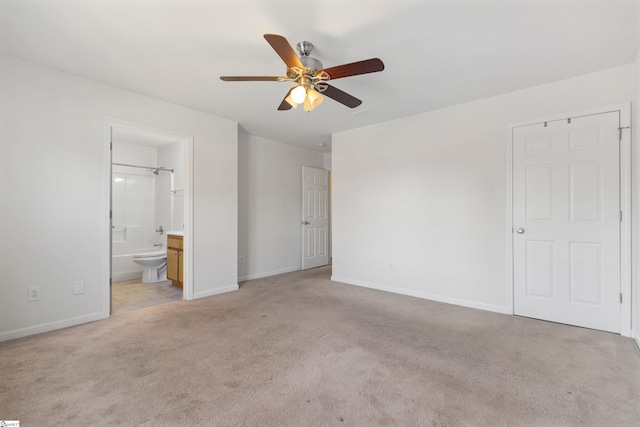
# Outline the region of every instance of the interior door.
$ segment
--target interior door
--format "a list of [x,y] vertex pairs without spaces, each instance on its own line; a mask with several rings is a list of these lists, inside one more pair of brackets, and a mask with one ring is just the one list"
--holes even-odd
[[621,286],[620,263],[620,204],[619,111],[517,127],[513,131],[513,236],[514,314],[613,332],[620,332],[620,298]]
[[328,171],[304,166],[302,170],[302,248],[302,270],[328,265],[329,260],[328,242],[329,232],[329,194]]

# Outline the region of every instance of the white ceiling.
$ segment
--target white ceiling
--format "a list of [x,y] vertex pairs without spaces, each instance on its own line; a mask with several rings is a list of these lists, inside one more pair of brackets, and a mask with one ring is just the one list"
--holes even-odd
[[[0,0],[0,52],[79,76],[236,121],[248,133],[321,151],[329,151],[332,133],[475,100],[633,62],[639,48],[638,0],[326,0],[322,1],[255,0]],[[364,101],[355,111],[327,98],[322,105],[308,114],[300,109],[281,112],[276,110],[292,83],[270,82],[222,82],[220,75],[284,75],[284,64],[262,37],[266,32],[284,35],[293,46],[303,39],[315,44],[313,55],[328,67],[375,57],[382,59],[386,68],[383,72],[335,80],[332,85]]]

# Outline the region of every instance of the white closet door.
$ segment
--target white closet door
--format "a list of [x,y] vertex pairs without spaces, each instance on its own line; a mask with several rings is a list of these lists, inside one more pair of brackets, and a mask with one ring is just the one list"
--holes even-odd
[[513,184],[514,314],[613,332],[620,332],[620,205],[619,112],[606,113],[531,125],[514,128],[513,143]]

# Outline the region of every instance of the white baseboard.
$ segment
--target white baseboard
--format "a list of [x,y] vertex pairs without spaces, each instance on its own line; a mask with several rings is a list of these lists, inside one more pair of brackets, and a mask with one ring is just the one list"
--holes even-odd
[[90,314],[62,320],[27,327],[0,333],[0,342],[24,337],[56,330],[105,319],[109,317],[109,314],[104,312],[98,312]]
[[194,301],[196,299],[203,298],[220,294],[238,290],[239,286],[236,284],[234,285],[233,285],[221,288],[218,288],[206,291],[194,293],[193,297]]
[[636,335],[635,338],[636,345],[637,345],[640,350],[640,336]]
[[330,280],[357,286],[358,286],[409,296],[445,303],[471,308],[504,314],[511,314],[509,308],[505,306],[493,305],[455,298],[434,294],[410,290],[402,288],[393,287],[357,280],[336,276],[332,276]]
[[260,273],[256,273],[248,275],[238,277],[238,281],[240,282],[248,280],[252,280],[277,275],[301,270],[302,266],[294,266],[296,267],[291,267],[283,269],[276,270]]

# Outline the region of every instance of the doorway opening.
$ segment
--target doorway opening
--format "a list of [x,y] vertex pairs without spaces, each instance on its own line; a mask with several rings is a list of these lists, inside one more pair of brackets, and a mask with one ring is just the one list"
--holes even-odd
[[191,226],[192,182],[191,178],[192,138],[155,128],[118,120],[107,120],[109,159],[108,203],[109,212],[109,288],[106,307],[111,315],[192,298],[191,265],[190,243],[192,239]]

